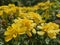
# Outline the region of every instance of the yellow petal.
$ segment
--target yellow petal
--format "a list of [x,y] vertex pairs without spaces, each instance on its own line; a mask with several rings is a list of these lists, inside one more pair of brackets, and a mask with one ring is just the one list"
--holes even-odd
[[3,14],[3,11],[0,11],[0,16],[4,15]]
[[36,30],[34,28],[32,31],[33,34],[36,34]]
[[48,33],[48,36],[52,39],[56,38],[56,33]]
[[13,37],[16,38],[17,36],[17,34],[13,34]]
[[27,32],[27,34],[29,37],[33,37],[32,36],[31,32]]
[[37,34],[40,35],[44,35],[46,33],[42,31],[37,31]]
[[4,35],[9,35],[11,34],[7,31],[5,31]]
[[6,42],[10,41],[12,38],[12,36],[6,36],[5,39]]
[[26,31],[26,27],[22,27],[24,28],[18,28],[18,31],[17,29],[18,34],[24,34]]

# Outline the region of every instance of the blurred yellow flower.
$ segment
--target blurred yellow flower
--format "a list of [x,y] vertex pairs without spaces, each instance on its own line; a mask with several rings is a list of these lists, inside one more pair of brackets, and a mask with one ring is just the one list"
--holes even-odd
[[39,14],[32,12],[28,12],[28,18],[33,20],[34,22],[38,24],[39,23],[43,22],[42,18]]
[[3,11],[0,11],[0,16],[4,15],[3,14]]
[[59,25],[58,25],[55,23],[50,22],[48,23],[44,26],[43,27],[43,31],[55,30],[59,29]]
[[60,14],[55,15],[60,18]]
[[15,7],[15,4],[10,4],[7,6],[11,7]]
[[35,23],[34,24],[32,20],[24,19],[23,18],[21,25],[22,23],[22,27],[26,27],[26,33],[30,38],[32,36],[31,32],[33,28],[34,28],[36,24]]
[[10,41],[12,38],[16,38],[18,34],[19,35],[26,34],[30,37],[32,36],[32,33],[31,32],[34,27],[35,27],[35,23],[32,22],[34,21],[27,19],[23,19],[17,18],[19,19],[15,19],[13,24],[9,27],[8,26],[7,31],[5,31],[4,35],[6,36],[5,39],[6,42]]
[[18,34],[19,35],[24,34],[26,30],[25,27],[21,28],[18,26],[20,25],[18,25],[14,23],[13,23],[11,27],[10,25],[7,29],[7,31],[5,31],[4,35],[6,36],[5,39],[6,42],[10,41],[12,38],[16,38]]
[[[47,23],[43,25],[38,27],[39,29],[41,28],[41,31],[36,32],[39,34],[37,35],[43,35],[44,33],[44,32],[48,34],[49,37],[53,39],[54,38],[56,38],[56,35],[59,34],[60,31],[59,26],[59,25],[55,23],[50,22],[48,23]],[[39,27],[40,27],[40,28],[39,28]]]
[[33,20],[34,23],[38,24],[46,21],[42,20],[42,17],[37,13],[33,12],[29,12],[25,13],[20,11],[19,16],[21,17],[19,18],[23,18],[26,19],[24,18],[31,20]]
[[0,9],[5,10],[3,9],[8,9],[10,7],[6,6],[1,6]]
[[7,30],[8,31],[5,31],[4,35],[6,35],[5,40],[7,42],[11,40],[12,38],[16,38],[17,36],[16,29],[15,31],[12,27],[8,27]]

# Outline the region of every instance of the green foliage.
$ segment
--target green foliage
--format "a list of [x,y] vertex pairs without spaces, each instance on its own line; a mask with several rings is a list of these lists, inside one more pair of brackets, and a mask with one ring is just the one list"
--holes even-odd
[[[40,2],[44,2],[48,0],[45,0],[0,0],[0,5],[8,5],[9,3],[13,3],[18,6],[22,6],[23,5],[28,6],[32,6]],[[50,1],[56,1],[54,0],[49,0]]]

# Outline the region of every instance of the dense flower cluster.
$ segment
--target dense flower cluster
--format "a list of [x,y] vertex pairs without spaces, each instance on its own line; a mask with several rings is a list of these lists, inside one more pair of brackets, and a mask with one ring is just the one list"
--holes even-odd
[[[33,35],[42,36],[44,37],[45,35],[49,38],[52,39],[56,39],[58,34],[60,34],[59,31],[60,33],[60,27],[59,29],[60,25],[58,24],[56,24],[53,20],[53,22],[49,20],[47,20],[53,16],[52,13],[54,13],[53,10],[50,14],[49,11],[50,10],[51,12],[51,6],[55,5],[54,4],[53,2],[46,1],[48,2],[42,2],[37,4],[37,5],[30,7],[20,7],[16,6],[13,4],[9,4],[8,6],[4,5],[5,6],[0,6],[0,16],[1,18],[0,19],[3,20],[4,18],[3,24],[7,23],[6,24],[6,26],[4,34],[5,38],[4,38],[6,42],[8,42],[21,36],[21,35],[25,35],[29,38],[33,37]],[[55,16],[60,18],[60,14],[59,13],[55,15]],[[42,11],[40,14],[39,11]],[[4,24],[3,27],[5,26]],[[12,22],[11,20],[12,18]],[[43,12],[44,12],[44,13],[43,14]],[[53,19],[53,18],[52,17],[52,19]]]
[[13,4],[9,4],[8,6],[4,5],[6,6],[0,6],[0,16],[3,15],[5,14],[3,13],[8,14],[12,14],[17,12],[18,10],[18,8]]
[[54,3],[47,1],[48,2],[44,2],[38,3],[39,4],[32,6],[34,7],[20,7],[20,8],[23,12],[30,11],[35,11],[40,9],[45,10],[50,8]]

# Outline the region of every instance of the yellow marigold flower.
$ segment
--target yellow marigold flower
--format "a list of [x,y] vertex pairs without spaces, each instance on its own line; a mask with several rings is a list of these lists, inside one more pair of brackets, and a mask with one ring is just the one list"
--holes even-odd
[[1,6],[2,11],[3,10],[9,8],[8,6]]
[[4,35],[6,35],[5,40],[6,42],[10,41],[13,37],[16,38],[17,34],[15,29],[14,31],[12,27],[8,27],[7,30],[8,31],[5,31]]
[[16,10],[18,10],[14,7],[10,8],[3,9],[5,10],[3,11],[7,14],[11,14],[16,13]]
[[55,15],[60,18],[60,14]]
[[[34,21],[27,19],[22,19],[18,18],[20,19],[14,20],[15,22],[16,23],[21,27],[21,28],[26,29],[26,34],[29,32],[28,36],[30,37],[29,34],[31,34],[32,29],[34,28],[36,24],[32,22]],[[19,24],[20,24],[21,25],[19,25]],[[26,28],[23,28],[24,27]]]
[[44,31],[53,30],[59,29],[59,25],[58,25],[55,23],[50,22],[44,26],[43,25],[43,29]]
[[6,42],[10,41],[12,38],[16,38],[18,36],[16,35],[21,35],[25,33],[26,29],[26,27],[24,27],[20,28],[20,25],[19,25],[15,23],[13,23],[12,26],[7,28],[7,32],[6,30],[4,34],[6,36],[5,39]]
[[[53,39],[54,38],[56,38],[56,35],[59,34],[60,31],[59,26],[59,25],[55,23],[49,22],[50,23],[46,23],[43,25],[38,27],[39,28],[40,27],[42,29],[40,30],[48,34],[49,37]],[[42,32],[38,32],[38,34],[40,33]],[[52,34],[53,34],[53,35],[52,36]]]
[[42,18],[39,14],[32,12],[28,12],[28,17],[29,19],[33,19],[34,22],[37,23],[37,24],[42,22]]
[[20,11],[19,15],[21,19],[22,18],[25,18],[30,20],[34,20],[32,21],[38,24],[39,23],[45,22],[46,21],[42,20],[42,18],[39,14],[32,12],[25,13]]
[[[26,30],[26,27],[21,27],[21,22],[18,22],[18,21],[20,21],[19,19],[16,23],[12,24],[13,29],[15,29],[17,31],[17,34],[21,35],[20,34],[24,34]],[[17,22],[18,22],[18,23]]]

